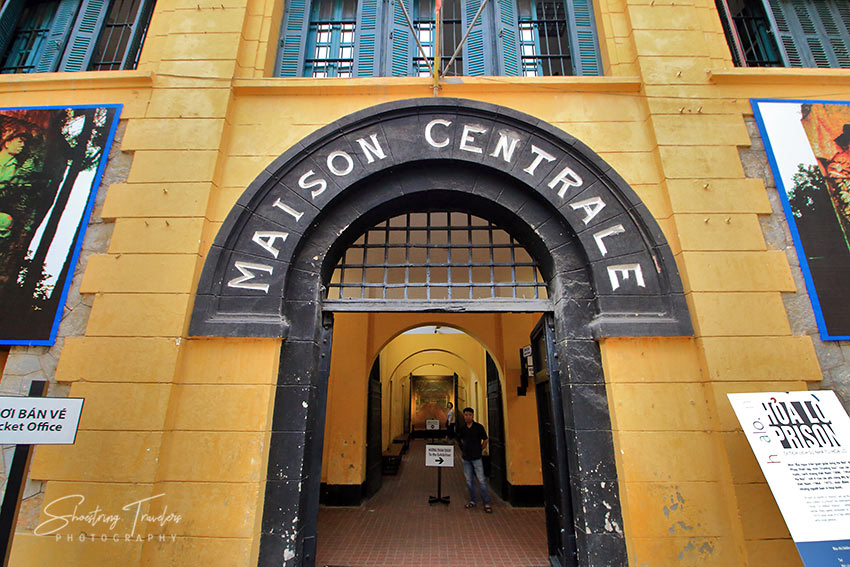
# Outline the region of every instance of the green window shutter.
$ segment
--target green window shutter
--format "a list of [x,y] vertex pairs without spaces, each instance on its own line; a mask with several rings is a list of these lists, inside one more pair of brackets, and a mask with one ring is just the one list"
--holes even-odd
[[83,0],[66,49],[58,69],[60,71],[82,71],[87,70],[96,41],[109,6],[108,0]]
[[413,34],[407,23],[400,3],[403,2],[409,16],[413,13],[413,0],[392,0],[390,11],[390,20],[388,28],[389,35],[388,39],[389,55],[386,76],[408,76],[412,74],[413,62],[413,53],[417,51],[416,44]]
[[765,0],[769,15],[774,20],[776,32],[784,49],[785,61],[789,67],[833,67],[850,68],[850,9],[844,3],[833,0]]
[[276,68],[278,76],[289,77],[301,76],[303,72],[304,49],[307,36],[307,0],[288,0],[284,22],[281,29],[279,44],[278,59]]
[[826,34],[826,45],[831,50],[830,67],[850,68],[850,7],[846,1],[837,2],[830,0],[815,3],[815,7],[822,26]]
[[521,69],[519,43],[518,14],[515,0],[495,0],[497,40],[499,74],[506,76],[521,76]]
[[380,76],[381,63],[379,55],[382,51],[380,47],[382,14],[383,10],[383,0],[363,0],[358,3],[357,26],[355,34],[355,76],[367,77],[372,76]]
[[5,3],[0,11],[0,58],[4,57],[9,47],[9,44],[14,34],[20,16],[26,2],[26,0],[10,0]]
[[[486,9],[472,28],[462,49],[463,74],[467,76],[480,76],[493,74],[489,64],[491,59],[489,55],[488,42],[485,42],[484,26],[483,21],[486,17]],[[464,34],[468,29],[481,5],[481,0],[461,0],[462,29]]]
[[791,31],[786,15],[782,8],[782,3],[778,0],[764,0],[765,13],[767,14],[774,32],[783,62],[786,67],[803,67],[804,65],[799,51],[797,47],[795,38]]
[[63,54],[78,9],[80,5],[80,0],[61,0],[58,6],[46,40],[45,46],[35,68],[35,72],[52,72],[57,70]]
[[570,30],[570,46],[572,54],[573,71],[575,75],[593,76],[602,74],[602,67],[599,53],[598,38],[593,11],[592,0],[565,0],[568,23]]

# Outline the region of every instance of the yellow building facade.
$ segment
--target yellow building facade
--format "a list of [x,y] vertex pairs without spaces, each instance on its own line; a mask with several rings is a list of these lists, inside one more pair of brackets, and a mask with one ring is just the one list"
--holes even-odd
[[[10,565],[256,565],[260,561],[270,453],[281,369],[290,364],[280,337],[194,336],[189,328],[208,251],[239,198],[273,161],[323,126],[380,104],[418,98],[455,98],[492,104],[528,115],[578,138],[626,180],[656,221],[676,262],[694,335],[598,337],[628,565],[798,566],[802,563],[727,399],[726,393],[834,388],[848,403],[850,354],[845,343],[824,343],[815,334],[793,246],[770,235],[771,227],[784,223],[775,192],[757,172],[760,137],[752,126],[751,98],[850,100],[850,75],[842,69],[735,68],[714,3],[702,0],[598,0],[593,3],[604,75],[595,77],[444,77],[436,91],[428,77],[316,78],[274,76],[283,0],[157,0],[136,70],[4,75],[0,83],[0,107],[122,104],[121,122],[54,347],[10,347],[3,377],[4,392],[23,394],[32,378],[50,381],[50,395],[86,398],[75,445],[37,446],[28,472],[32,489],[21,505]],[[437,366],[440,374],[459,374],[463,401],[486,415],[486,355],[494,359],[504,398],[506,478],[512,487],[541,484],[535,396],[515,394],[522,381],[519,349],[526,345],[541,312],[517,313],[335,313],[321,467],[322,485],[359,487],[366,481],[367,380],[376,358],[382,362],[384,449],[403,432],[404,378]],[[132,538],[116,527],[107,540],[79,538],[79,529],[41,537],[33,531],[52,517],[45,505],[72,494],[111,511],[135,501],[150,516],[179,512],[181,522],[141,526]],[[446,335],[452,348],[431,344],[429,336],[401,334],[428,324],[466,332]],[[276,564],[301,565],[293,550]]]

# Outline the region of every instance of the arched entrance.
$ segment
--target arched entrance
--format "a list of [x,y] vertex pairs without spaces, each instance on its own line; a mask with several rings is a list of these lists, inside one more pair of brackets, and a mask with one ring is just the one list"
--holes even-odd
[[[365,404],[363,371],[369,367],[372,352],[377,349],[383,384],[383,425],[387,446],[403,455],[396,466],[383,477],[381,490],[358,505],[325,502],[318,515],[317,565],[439,565],[459,562],[482,567],[543,565],[548,563],[535,397],[533,388],[520,398],[515,392],[519,379],[517,356],[540,314],[506,313],[437,314],[343,313],[334,315],[334,349],[330,375],[323,469],[331,465],[336,473],[323,473],[323,484],[340,480],[352,462],[363,470],[356,460],[342,460],[340,455],[362,445],[362,421],[352,417],[354,407],[362,415]],[[476,510],[464,509],[468,496],[458,451],[452,467],[442,469],[442,494],[452,497],[449,507],[428,502],[436,494],[437,470],[424,465],[426,443],[445,443],[441,431],[426,432],[425,418],[445,423],[447,402],[452,400],[459,408],[472,407],[478,420],[489,433],[490,495],[496,513],[485,516],[480,498]],[[509,495],[499,495],[493,449],[497,425],[491,417],[495,408],[486,395],[488,358],[493,360],[506,393],[505,424]],[[407,452],[402,453],[402,444],[391,441],[412,431]],[[362,363],[352,346],[372,344]],[[372,337],[383,336],[397,332],[386,344],[374,343]],[[414,417],[410,425],[405,424],[404,410],[408,406]],[[458,394],[452,391],[453,374],[457,376]],[[537,500],[529,502],[532,491]],[[485,452],[485,471],[489,460]]]
[[[556,457],[575,504],[570,512],[559,506],[559,521],[576,527],[576,556],[578,566],[626,564],[610,423],[597,338],[617,336],[680,336],[693,334],[675,261],[658,225],[628,185],[608,165],[576,139],[529,116],[504,108],[466,100],[433,98],[391,103],[357,112],[316,132],[281,156],[248,187],[224,223],[207,258],[200,281],[190,329],[191,335],[283,337],[261,536],[260,564],[313,565],[326,391],[334,311],[538,311],[547,313],[548,381],[561,390],[552,411],[554,430],[563,438]],[[428,300],[326,299],[326,288],[337,258],[365,228],[394,213],[412,210],[412,204],[474,213],[509,230],[538,261],[549,299]]]

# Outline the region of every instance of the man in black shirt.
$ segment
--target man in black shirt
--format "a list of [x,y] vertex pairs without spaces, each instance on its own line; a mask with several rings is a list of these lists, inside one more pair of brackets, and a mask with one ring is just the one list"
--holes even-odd
[[488,437],[484,428],[480,423],[474,421],[474,410],[467,406],[463,411],[464,423],[457,427],[456,435],[461,448],[464,473],[471,500],[466,504],[466,508],[474,508],[477,502],[473,480],[473,477],[477,478],[485,512],[492,513],[492,509],[486,482],[483,471],[482,452],[486,446]]

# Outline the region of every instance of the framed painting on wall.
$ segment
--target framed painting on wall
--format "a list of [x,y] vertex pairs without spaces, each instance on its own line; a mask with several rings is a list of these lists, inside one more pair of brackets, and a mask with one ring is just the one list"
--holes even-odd
[[791,232],[817,322],[820,337],[824,340],[850,340],[850,301],[847,294],[847,286],[850,281],[850,103],[838,101],[820,101],[752,99],[752,105]]
[[121,105],[0,108],[0,344],[50,345],[54,343],[88,222],[118,122]]

